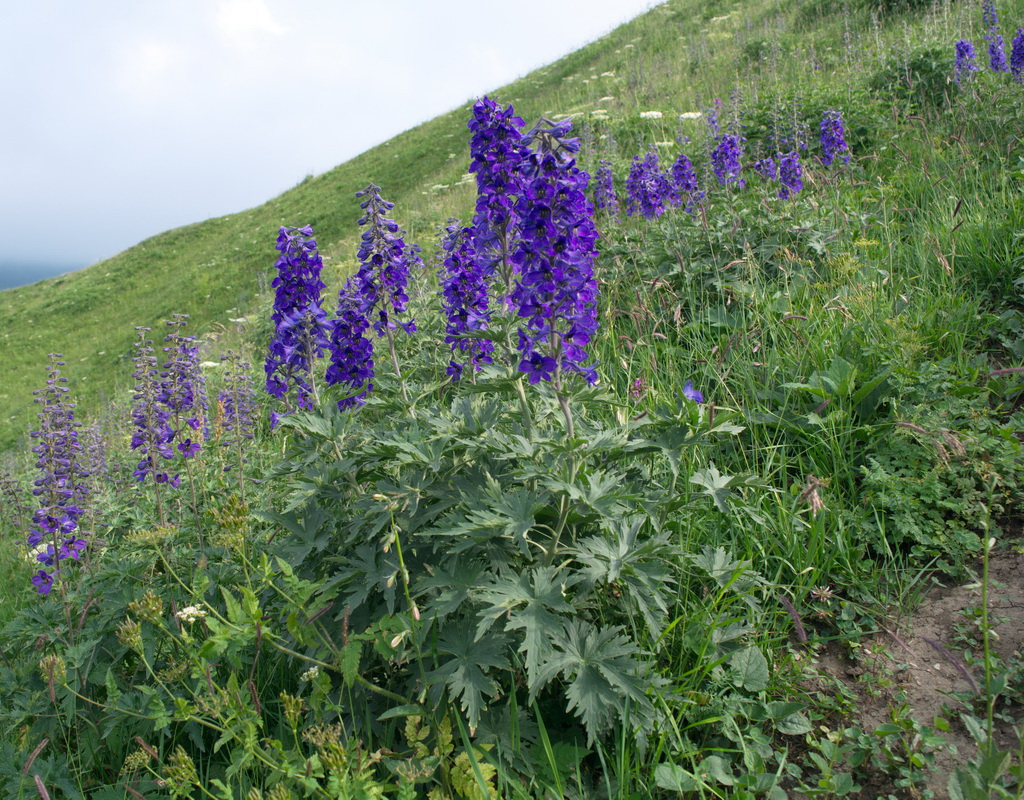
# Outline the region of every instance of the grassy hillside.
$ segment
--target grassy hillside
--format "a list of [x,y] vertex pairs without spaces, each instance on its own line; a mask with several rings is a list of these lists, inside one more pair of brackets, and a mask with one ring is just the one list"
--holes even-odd
[[[529,383],[520,369],[518,319],[492,291],[494,362],[461,382],[449,380],[445,323],[431,269],[413,276],[409,296],[418,331],[374,340],[374,386],[364,406],[343,409],[343,387],[324,387],[319,362],[315,407],[267,428],[280,402],[261,393],[251,440],[231,426],[232,397],[211,404],[209,437],[178,419],[174,443],[200,452],[163,461],[167,476],[142,475],[126,401],[132,327],[188,312],[205,338],[201,357],[217,362],[228,346],[250,356],[257,385],[272,326],[269,282],[279,224],[312,224],[325,259],[329,299],[356,267],[356,191],[372,180],[395,205],[391,214],[430,255],[438,226],[473,210],[476,184],[468,178],[468,106],[422,125],[254,210],[173,231],[77,275],[1,295],[9,442],[31,425],[30,390],[43,382],[44,352],[64,350],[73,398],[97,413],[79,519],[16,448],[0,475],[0,791],[120,800],[127,797],[492,799],[738,797],[1021,797],[1021,616],[989,573],[1013,574],[1024,510],[1024,84],[989,67],[982,8],[970,3],[671,0],[597,42],[493,94],[528,120],[572,118],[584,170],[608,162],[622,203],[638,158],[689,156],[704,196],[645,215],[596,212],[599,331],[584,345],[600,379],[593,387],[571,374]],[[28,517],[49,497],[57,510],[36,516],[87,546],[81,563],[62,562],[52,588],[24,552]],[[980,588],[970,608],[925,631],[909,614],[942,581]],[[764,158],[791,159],[800,156],[802,186],[785,199]],[[841,112],[850,152],[830,158],[818,126]],[[742,172],[718,181],[724,134],[742,137]],[[975,41],[978,70],[955,76],[952,48],[963,37]],[[949,677],[943,709],[916,691],[922,672]],[[998,6],[1005,43],[1024,22],[1024,0]],[[586,237],[588,213],[552,214],[567,239]],[[224,365],[206,369],[210,392],[245,382]],[[545,194],[535,182],[519,209],[533,215]],[[537,346],[557,355],[563,331]]]

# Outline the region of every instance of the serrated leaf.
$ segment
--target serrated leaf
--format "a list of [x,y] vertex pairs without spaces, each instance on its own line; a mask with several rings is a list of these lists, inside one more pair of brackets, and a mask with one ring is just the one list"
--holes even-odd
[[711,498],[718,510],[724,512],[728,511],[726,500],[730,492],[730,487],[734,480],[734,476],[724,475],[718,471],[712,462],[707,469],[696,473],[690,477],[690,482],[704,488],[703,494]]
[[655,768],[655,781],[658,787],[665,790],[682,793],[696,791],[700,788],[700,784],[694,775],[678,765],[669,763],[662,763]]
[[728,660],[733,683],[738,688],[742,688],[752,692],[760,692],[767,688],[769,681],[769,671],[767,661],[759,648],[751,646],[738,651]]
[[507,670],[511,667],[504,655],[507,645],[506,638],[490,633],[479,639],[475,638],[470,623],[455,628],[449,627],[440,638],[437,645],[438,652],[453,656],[427,675],[428,683],[435,683],[443,679],[452,697],[459,700],[471,728],[475,729],[479,723],[480,716],[487,706],[487,699],[498,696],[500,687],[487,673],[492,669]]

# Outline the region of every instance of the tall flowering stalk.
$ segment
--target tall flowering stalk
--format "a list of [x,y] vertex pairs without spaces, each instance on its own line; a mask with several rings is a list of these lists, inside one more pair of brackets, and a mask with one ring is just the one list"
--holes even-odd
[[574,435],[573,421],[563,390],[562,378],[566,372],[577,372],[594,384],[598,378],[594,367],[584,365],[589,357],[585,349],[598,328],[596,312],[598,289],[593,270],[598,234],[592,219],[594,209],[584,194],[590,177],[576,166],[572,155],[578,148],[578,139],[567,138],[572,122],[551,123],[543,119],[527,139],[537,145],[528,162],[526,191],[516,210],[522,220],[521,241],[512,258],[519,278],[512,295],[513,305],[525,323],[519,330],[519,347],[522,357],[519,368],[533,385],[541,380],[551,381],[562,406],[570,436]]
[[330,343],[330,362],[326,375],[326,382],[330,385],[341,385],[349,391],[349,395],[336,403],[340,410],[357,407],[363,403],[367,394],[373,387],[374,369],[372,340],[365,335],[370,325],[363,307],[363,301],[354,279],[350,279],[340,292],[336,319],[332,321]]
[[1024,83],[1024,29],[1018,29],[1017,33],[1013,40],[1012,44],[1009,68],[1013,78],[1018,83]]
[[355,195],[363,199],[359,207],[365,212],[358,222],[367,228],[361,235],[361,245],[357,255],[361,263],[356,276],[355,286],[361,298],[360,311],[369,319],[373,309],[377,310],[377,320],[373,325],[378,337],[387,337],[392,363],[399,382],[403,399],[408,403],[408,396],[395,351],[393,332],[398,326],[410,334],[416,331],[414,320],[400,321],[397,316],[406,313],[408,300],[406,292],[409,275],[409,261],[406,252],[407,247],[395,221],[385,216],[395,205],[381,197],[379,188],[372,183]]
[[849,147],[845,139],[844,125],[841,113],[835,110],[827,110],[820,123],[820,140],[823,152],[822,161],[825,166],[830,166],[837,157],[841,158],[844,163],[849,163],[850,159]]
[[[279,273],[272,283],[276,291],[272,320],[275,324],[275,334],[270,344],[265,366],[267,392],[280,399],[284,399],[292,386],[296,387],[298,408],[311,409],[319,400],[313,371],[315,360],[322,357],[327,346],[327,317],[321,306],[321,291],[326,287],[321,278],[322,263],[311,227],[280,227],[276,248],[281,254],[275,266]],[[271,417],[276,422],[277,414]]]
[[697,207],[703,206],[705,198],[705,192],[701,189],[692,163],[686,155],[681,153],[674,162],[671,170],[672,180],[675,186],[678,203],[682,204],[685,197],[685,211],[693,215]]
[[627,198],[626,205],[627,217],[638,213],[646,219],[656,219],[664,213],[667,203],[675,202],[678,196],[674,186],[668,177],[661,171],[658,153],[652,147],[642,159],[638,156],[634,157],[626,183]]
[[511,290],[512,282],[511,256],[518,234],[520,220],[516,208],[523,194],[523,167],[529,153],[521,132],[524,122],[515,113],[512,104],[504,108],[486,96],[474,104],[468,127],[472,133],[470,146],[471,156],[470,172],[475,173],[478,193],[473,221],[475,250],[482,274],[489,280],[496,274],[507,295]]
[[964,79],[969,77],[972,72],[979,71],[975,61],[976,56],[974,47],[971,41],[962,39],[956,42],[955,49],[954,78],[956,83],[960,83]]
[[137,482],[142,483],[150,474],[154,477],[155,499],[160,524],[166,524],[161,497],[161,486],[166,483],[177,489],[180,483],[178,474],[170,477],[163,467],[163,462],[174,457],[172,446],[174,432],[169,422],[171,412],[168,406],[162,402],[163,385],[151,340],[146,337],[151,328],[140,326],[136,328],[140,339],[133,345],[135,352],[133,359],[135,366],[133,376],[136,380],[132,418],[135,429],[131,438],[131,449],[137,451],[141,457],[133,474]]
[[610,162],[606,160],[601,160],[595,176],[594,201],[596,208],[614,217],[618,217],[620,209],[618,199],[614,185],[614,178]]
[[245,442],[253,439],[256,414],[256,400],[250,364],[234,351],[228,350],[222,359],[227,365],[223,387],[218,394],[221,423],[224,435],[221,441],[222,446],[234,448],[236,459],[236,470],[241,501],[245,503],[244,476],[244,450]]
[[720,136],[711,154],[712,168],[720,185],[725,186],[734,183],[741,188],[745,186],[746,182],[741,176],[742,143],[740,136],[726,132]]
[[998,17],[993,0],[984,0],[982,7],[983,24],[987,27],[988,32],[984,38],[988,42],[989,60],[990,69],[995,72],[1009,72],[1006,57],[1004,40],[999,32],[998,23]]
[[49,354],[48,374],[45,388],[34,392],[36,402],[43,406],[38,414],[39,429],[31,433],[40,476],[34,483],[33,494],[38,505],[32,516],[32,523],[27,542],[42,567],[31,579],[39,594],[48,596],[61,569],[61,561],[78,560],[88,544],[79,536],[79,525],[88,491],[86,484],[87,471],[83,463],[83,453],[74,416],[75,404],[67,402],[67,379],[61,376],[60,367],[65,365],[60,353]]
[[778,197],[783,200],[788,199],[802,190],[803,186],[801,165],[798,151],[794,150],[780,157],[779,164],[778,180],[782,185],[778,192]]
[[482,363],[491,363],[495,344],[486,338],[463,338],[466,333],[478,333],[487,329],[490,317],[487,283],[473,246],[472,228],[462,226],[455,220],[447,226],[442,248],[445,257],[439,275],[443,307],[447,318],[445,342],[450,344],[454,354],[461,354],[468,362],[450,360],[447,372],[455,381],[461,379],[464,368],[469,367],[472,380]]

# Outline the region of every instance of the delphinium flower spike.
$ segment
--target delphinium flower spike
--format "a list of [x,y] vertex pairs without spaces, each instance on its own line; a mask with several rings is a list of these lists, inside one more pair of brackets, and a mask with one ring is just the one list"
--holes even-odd
[[626,183],[627,197],[626,209],[628,217],[638,213],[646,219],[655,219],[664,214],[666,203],[677,202],[678,194],[671,181],[661,170],[657,151],[651,148],[642,159],[638,156],[634,157]]
[[742,165],[741,167],[742,146],[740,137],[726,132],[718,138],[716,145],[711,154],[712,167],[720,185],[725,186],[734,183],[741,188],[745,186],[746,182],[741,176]]
[[61,355],[54,353],[49,356],[48,375],[45,388],[34,392],[36,402],[43,406],[39,414],[39,429],[31,433],[40,476],[34,483],[33,494],[38,505],[32,516],[32,523],[27,543],[42,566],[52,569],[41,569],[31,578],[39,594],[46,595],[50,593],[57,575],[62,572],[61,563],[69,559],[79,559],[86,547],[86,541],[79,536],[79,525],[88,491],[86,484],[87,471],[83,463],[83,455],[74,414],[75,405],[67,401],[67,379],[61,376],[60,367],[64,365]]
[[614,185],[614,178],[610,161],[601,160],[597,171],[595,175],[594,202],[597,209],[604,212],[613,217],[618,217],[620,209],[618,200]]
[[148,476],[153,475],[155,486],[155,499],[160,525],[166,524],[160,491],[163,484],[169,484],[176,489],[180,483],[178,475],[170,477],[163,467],[162,461],[172,459],[174,455],[171,443],[174,433],[169,423],[170,409],[161,401],[162,383],[151,340],[146,337],[151,328],[139,326],[136,330],[140,339],[133,345],[135,352],[133,359],[135,366],[133,376],[136,380],[132,418],[135,429],[131,438],[131,449],[138,451],[141,457],[133,474],[137,482],[142,483]]
[[233,447],[236,455],[236,467],[240,497],[245,503],[244,476],[244,450],[245,442],[253,440],[256,415],[256,400],[250,364],[233,350],[228,350],[221,360],[228,366],[224,376],[224,385],[218,395],[221,423],[224,435],[220,442],[223,447]]
[[194,457],[200,450],[200,433],[207,430],[208,403],[205,380],[200,366],[199,347],[194,337],[182,335],[181,330],[188,320],[188,314],[175,314],[166,324],[173,329],[165,338],[166,345],[163,350],[169,357],[161,373],[162,387],[160,400],[170,409],[177,449],[186,460]]
[[681,153],[673,164],[671,174],[676,190],[676,194],[681,204],[685,197],[685,212],[695,214],[697,207],[703,206],[705,198],[705,192],[700,189],[697,177],[692,163],[686,155]]
[[770,156],[759,160],[753,165],[754,170],[765,179],[771,181],[776,181],[778,178],[778,167],[774,159]]
[[1008,72],[1008,67],[1005,52],[1005,46],[1003,38],[999,32],[998,21],[998,16],[995,9],[994,0],[983,0],[982,7],[982,12],[983,23],[988,30],[984,38],[988,42],[989,60],[990,69],[995,72]]
[[373,325],[378,337],[387,337],[391,358],[404,401],[408,402],[408,396],[395,351],[393,332],[398,326],[410,334],[416,331],[414,320],[401,321],[398,317],[406,312],[408,300],[406,291],[409,275],[409,263],[404,240],[395,221],[385,216],[395,205],[381,197],[379,188],[372,183],[355,195],[363,200],[360,205],[364,212],[358,223],[367,227],[361,235],[361,245],[357,255],[361,263],[354,282],[361,298],[361,311],[368,319],[376,308],[377,320]]
[[954,74],[955,82],[959,83],[971,74],[979,69],[975,62],[975,50],[971,41],[960,39],[955,46],[955,55]]
[[1024,29],[1018,29],[1014,38],[1012,44],[1009,68],[1014,80],[1019,83],[1024,83]]
[[525,324],[519,330],[519,345],[522,357],[519,368],[533,384],[543,380],[552,382],[566,418],[568,433],[574,435],[573,422],[561,385],[566,372],[578,372],[592,384],[598,379],[594,366],[585,364],[589,357],[585,349],[598,328],[596,312],[598,289],[593,270],[598,234],[592,219],[594,209],[584,194],[590,177],[577,167],[572,154],[578,149],[578,140],[568,137],[571,121],[554,124],[544,119],[527,137],[536,147],[529,160],[526,191],[516,210],[522,219],[521,239],[513,258],[519,277],[511,300]]
[[466,333],[478,333],[487,329],[490,317],[487,283],[473,247],[472,228],[462,227],[458,220],[452,220],[447,227],[441,250],[446,256],[439,274],[443,307],[447,318],[445,342],[451,344],[453,355],[462,355],[460,360],[450,359],[447,373],[455,380],[460,380],[465,367],[469,366],[471,379],[483,363],[492,363],[493,341],[480,338],[462,338]]
[[348,396],[338,401],[337,406],[342,410],[355,407],[363,403],[367,394],[373,387],[374,369],[372,340],[365,335],[371,324],[363,310],[363,300],[354,277],[348,281],[340,292],[336,318],[331,322],[330,361],[325,378],[328,385],[340,385],[348,391]]
[[510,259],[518,236],[519,222],[516,206],[523,193],[523,164],[529,153],[521,132],[523,120],[516,116],[512,105],[504,107],[485,96],[474,104],[468,126],[472,133],[470,146],[471,156],[470,172],[475,173],[478,191],[473,222],[474,249],[483,274],[488,281],[496,274],[505,294],[512,290],[512,269]]
[[[325,287],[321,279],[322,262],[311,227],[280,227],[276,248],[281,254],[275,265],[278,273],[271,285],[276,289],[273,319],[275,328],[265,365],[267,392],[283,400],[293,385],[297,391],[298,408],[311,409],[318,400],[314,369],[315,360],[322,357],[327,346],[327,317],[321,306],[321,292]],[[274,413],[271,421],[276,422],[278,415]]]
[[820,124],[820,139],[823,152],[822,161],[825,166],[830,166],[837,156],[841,157],[844,163],[849,163],[850,159],[849,147],[845,139],[844,125],[841,113],[835,110],[827,110]]
[[802,190],[803,186],[801,165],[798,151],[794,150],[782,156],[779,162],[779,169],[778,180],[782,185],[778,192],[778,197],[783,200],[788,199]]

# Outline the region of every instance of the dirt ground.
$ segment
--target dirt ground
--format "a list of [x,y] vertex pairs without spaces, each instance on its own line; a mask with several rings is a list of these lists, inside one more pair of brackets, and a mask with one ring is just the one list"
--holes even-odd
[[[949,649],[962,663],[963,643],[957,641],[957,628],[963,629],[971,624],[967,611],[981,607],[981,589],[968,583],[962,586],[938,586],[929,591],[912,615],[894,621],[894,626],[864,646],[859,661],[849,661],[838,647],[818,653],[818,668],[841,681],[857,696],[857,719],[848,721],[867,731],[892,721],[891,712],[903,693],[911,717],[922,724],[933,728],[936,716],[950,721],[951,730],[940,734],[956,749],[955,755],[947,749],[936,750],[936,768],[927,783],[937,800],[948,800],[948,778],[954,768],[963,765],[976,754],[975,742],[961,722],[959,712],[963,706],[951,693],[971,691],[969,681],[947,657],[925,640],[930,639]],[[1008,544],[997,545],[990,558],[989,614],[998,638],[992,642],[992,648],[1003,660],[1024,655],[1024,554],[1020,553],[1021,538]],[[857,796],[866,800],[890,796],[911,797],[877,781],[866,784]],[[1000,723],[996,742],[1002,748],[1018,749],[1018,741],[1011,724]],[[889,676],[888,686],[880,693],[867,693],[864,674]],[[984,676],[980,664],[969,671],[977,684],[983,688]],[[1024,721],[1024,708],[1010,709],[1018,724]]]

